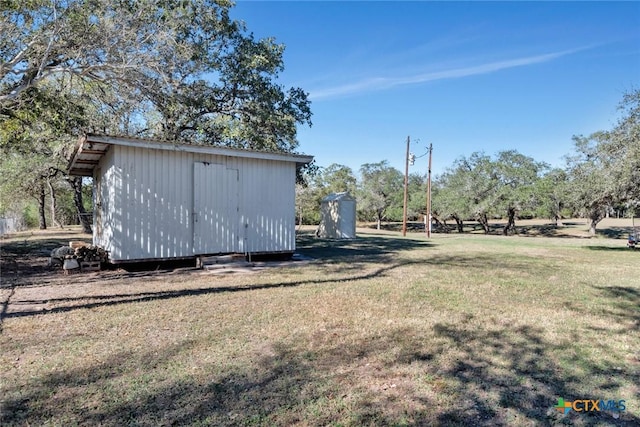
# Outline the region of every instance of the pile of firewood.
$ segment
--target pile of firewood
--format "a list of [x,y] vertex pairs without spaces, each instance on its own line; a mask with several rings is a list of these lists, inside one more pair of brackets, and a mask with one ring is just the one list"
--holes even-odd
[[78,269],[82,266],[91,266],[91,272],[99,269],[100,263],[107,262],[108,258],[108,253],[102,248],[97,246],[84,244],[78,245],[72,243],[70,247],[66,246],[60,247],[52,250],[49,264],[52,266],[58,266],[63,268],[65,272]]
[[91,245],[87,246],[82,246],[75,249],[75,256],[79,259],[86,261],[93,261],[106,262],[108,257],[107,252],[103,248],[96,246]]

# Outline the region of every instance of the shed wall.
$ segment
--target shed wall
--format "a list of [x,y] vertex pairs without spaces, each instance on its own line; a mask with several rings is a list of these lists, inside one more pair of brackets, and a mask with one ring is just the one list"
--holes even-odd
[[[295,250],[295,163],[291,162],[224,156],[113,145],[105,155],[97,169],[101,170],[102,180],[100,195],[102,220],[101,230],[96,229],[94,242],[110,251],[110,258],[114,261],[183,257],[201,255],[194,248],[194,163],[200,162],[223,165],[228,169],[238,169],[238,233],[232,246],[227,242],[225,247],[235,247],[237,252],[286,252]],[[224,238],[212,234],[211,239]],[[211,188],[217,184],[211,181]]]
[[321,205],[321,220],[318,231],[318,235],[323,238],[344,239],[352,239],[356,238],[355,216],[356,208],[356,202],[353,200],[334,200],[330,201],[323,201]]

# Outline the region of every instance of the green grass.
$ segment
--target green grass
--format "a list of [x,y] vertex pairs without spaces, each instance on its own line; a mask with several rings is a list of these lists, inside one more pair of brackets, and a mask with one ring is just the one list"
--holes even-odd
[[[624,250],[624,241],[609,239],[544,238],[438,234],[428,241],[418,234],[403,238],[396,233],[376,233],[371,231],[350,242],[316,240],[310,233],[299,236],[299,250],[317,260],[304,266],[263,270],[260,274],[216,276],[192,269],[130,273],[119,271],[64,277],[50,271],[42,287],[43,273],[31,276],[23,269],[18,281],[3,281],[0,305],[4,310],[0,340],[0,425],[319,425],[348,426],[373,425],[638,425],[640,421],[640,251]],[[612,413],[560,413],[552,408],[559,399],[625,399],[627,410],[615,419]],[[23,243],[18,239],[3,246],[3,264],[14,245]]]

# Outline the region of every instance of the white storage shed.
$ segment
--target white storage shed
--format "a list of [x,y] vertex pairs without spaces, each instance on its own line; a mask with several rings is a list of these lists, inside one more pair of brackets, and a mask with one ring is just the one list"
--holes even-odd
[[295,190],[296,168],[312,161],[313,157],[304,155],[263,152],[208,146],[181,144],[122,137],[87,135],[80,139],[69,167],[69,174],[93,177],[94,189],[93,243],[107,250],[112,263],[189,258],[205,255],[232,253],[293,253],[295,249]]
[[325,197],[321,202],[321,219],[317,234],[320,237],[338,239],[356,239],[356,200],[347,192],[333,193]]

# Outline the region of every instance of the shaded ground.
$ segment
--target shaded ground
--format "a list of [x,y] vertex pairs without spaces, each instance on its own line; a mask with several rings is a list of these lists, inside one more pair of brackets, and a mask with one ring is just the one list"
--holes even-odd
[[76,229],[55,230],[23,232],[5,236],[0,241],[0,263],[1,279],[0,286],[6,286],[7,282],[11,283],[18,278],[22,280],[29,278],[36,281],[39,276],[45,282],[53,270],[48,265],[48,260],[53,249],[63,246],[68,246],[70,240],[79,240],[91,243],[91,238],[85,235],[79,234]]

